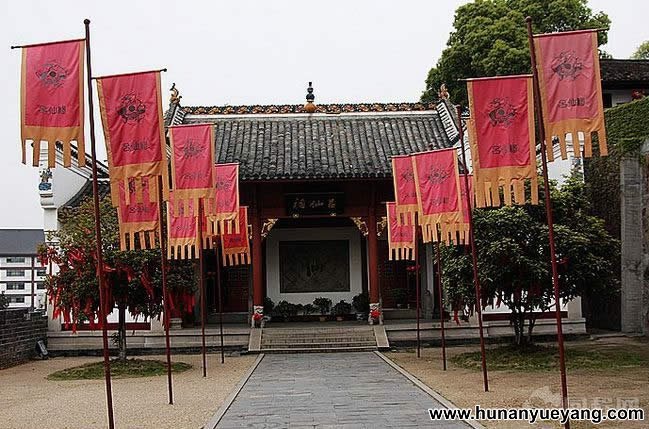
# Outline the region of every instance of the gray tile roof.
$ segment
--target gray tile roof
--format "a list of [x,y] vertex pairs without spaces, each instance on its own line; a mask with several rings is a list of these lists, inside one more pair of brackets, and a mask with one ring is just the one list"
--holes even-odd
[[44,231],[41,229],[0,229],[0,255],[7,256],[24,256],[35,255],[37,245],[45,241]]
[[305,115],[301,114],[273,115],[184,115],[183,123],[211,123],[215,124],[217,162],[240,162],[240,180],[352,179],[357,178],[391,178],[391,156],[412,153],[429,149],[449,147],[454,143],[448,136],[441,118],[436,109],[426,111],[347,113],[332,115],[323,114]]
[[628,82],[636,84],[643,83],[645,87],[649,85],[649,60],[610,59],[600,59],[601,76],[603,83],[617,83]]
[[[85,199],[92,198],[93,194],[92,180],[87,180],[84,184],[75,195],[74,195],[63,205],[64,207],[73,208],[79,207]],[[99,197],[101,201],[101,199],[110,193],[110,185],[108,180],[104,179],[100,179],[98,182]]]

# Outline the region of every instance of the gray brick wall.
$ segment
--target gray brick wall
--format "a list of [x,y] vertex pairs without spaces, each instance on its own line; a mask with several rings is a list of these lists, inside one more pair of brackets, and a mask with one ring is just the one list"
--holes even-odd
[[38,340],[47,341],[47,317],[45,313],[41,312],[34,312],[30,313],[28,309],[8,309],[6,310],[0,310],[0,369],[2,369],[21,364],[36,356],[35,345]]
[[649,200],[649,178],[647,174],[647,168],[636,154],[622,159],[620,166],[621,204],[621,331],[628,333],[648,333],[649,327],[649,215],[647,207]]

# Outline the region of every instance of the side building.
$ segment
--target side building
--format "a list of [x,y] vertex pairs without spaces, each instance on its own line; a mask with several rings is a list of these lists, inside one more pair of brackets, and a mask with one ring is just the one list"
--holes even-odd
[[46,297],[44,281],[47,273],[47,268],[41,266],[37,259],[37,246],[45,241],[44,231],[40,229],[0,229],[0,294],[4,294],[8,299],[10,308],[20,308],[41,309],[46,306]]

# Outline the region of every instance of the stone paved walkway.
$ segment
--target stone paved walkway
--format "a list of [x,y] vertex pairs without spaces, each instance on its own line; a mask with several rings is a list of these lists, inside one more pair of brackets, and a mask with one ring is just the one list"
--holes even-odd
[[466,424],[459,422],[431,422],[427,412],[428,408],[443,408],[440,404],[383,361],[375,353],[329,353],[309,354],[273,354],[265,356],[219,423],[216,428],[330,428],[334,427],[351,428],[394,428],[417,427],[440,428],[469,428]]

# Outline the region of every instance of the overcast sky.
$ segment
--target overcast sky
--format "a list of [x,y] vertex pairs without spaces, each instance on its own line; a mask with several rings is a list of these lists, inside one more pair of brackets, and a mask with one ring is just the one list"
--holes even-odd
[[[42,228],[43,222],[39,203],[37,169],[20,164],[19,108],[20,50],[9,50],[10,45],[83,37],[83,18],[91,18],[93,74],[100,75],[167,67],[169,71],[163,75],[163,101],[166,106],[170,84],[175,81],[186,105],[258,104],[303,103],[308,80],[314,82],[316,103],[359,102],[413,102],[419,99],[427,72],[436,62],[446,43],[456,7],[467,1],[453,0],[427,1],[385,0],[269,1],[122,1],[47,1],[18,0],[3,2],[0,29],[0,81],[4,87],[0,113],[0,202],[0,228]],[[627,58],[643,40],[649,40],[649,27],[641,20],[649,14],[649,2],[638,0],[590,0],[591,9],[606,11],[612,20],[609,42],[604,48],[616,58]],[[105,157],[99,119],[97,114],[100,159]]]

